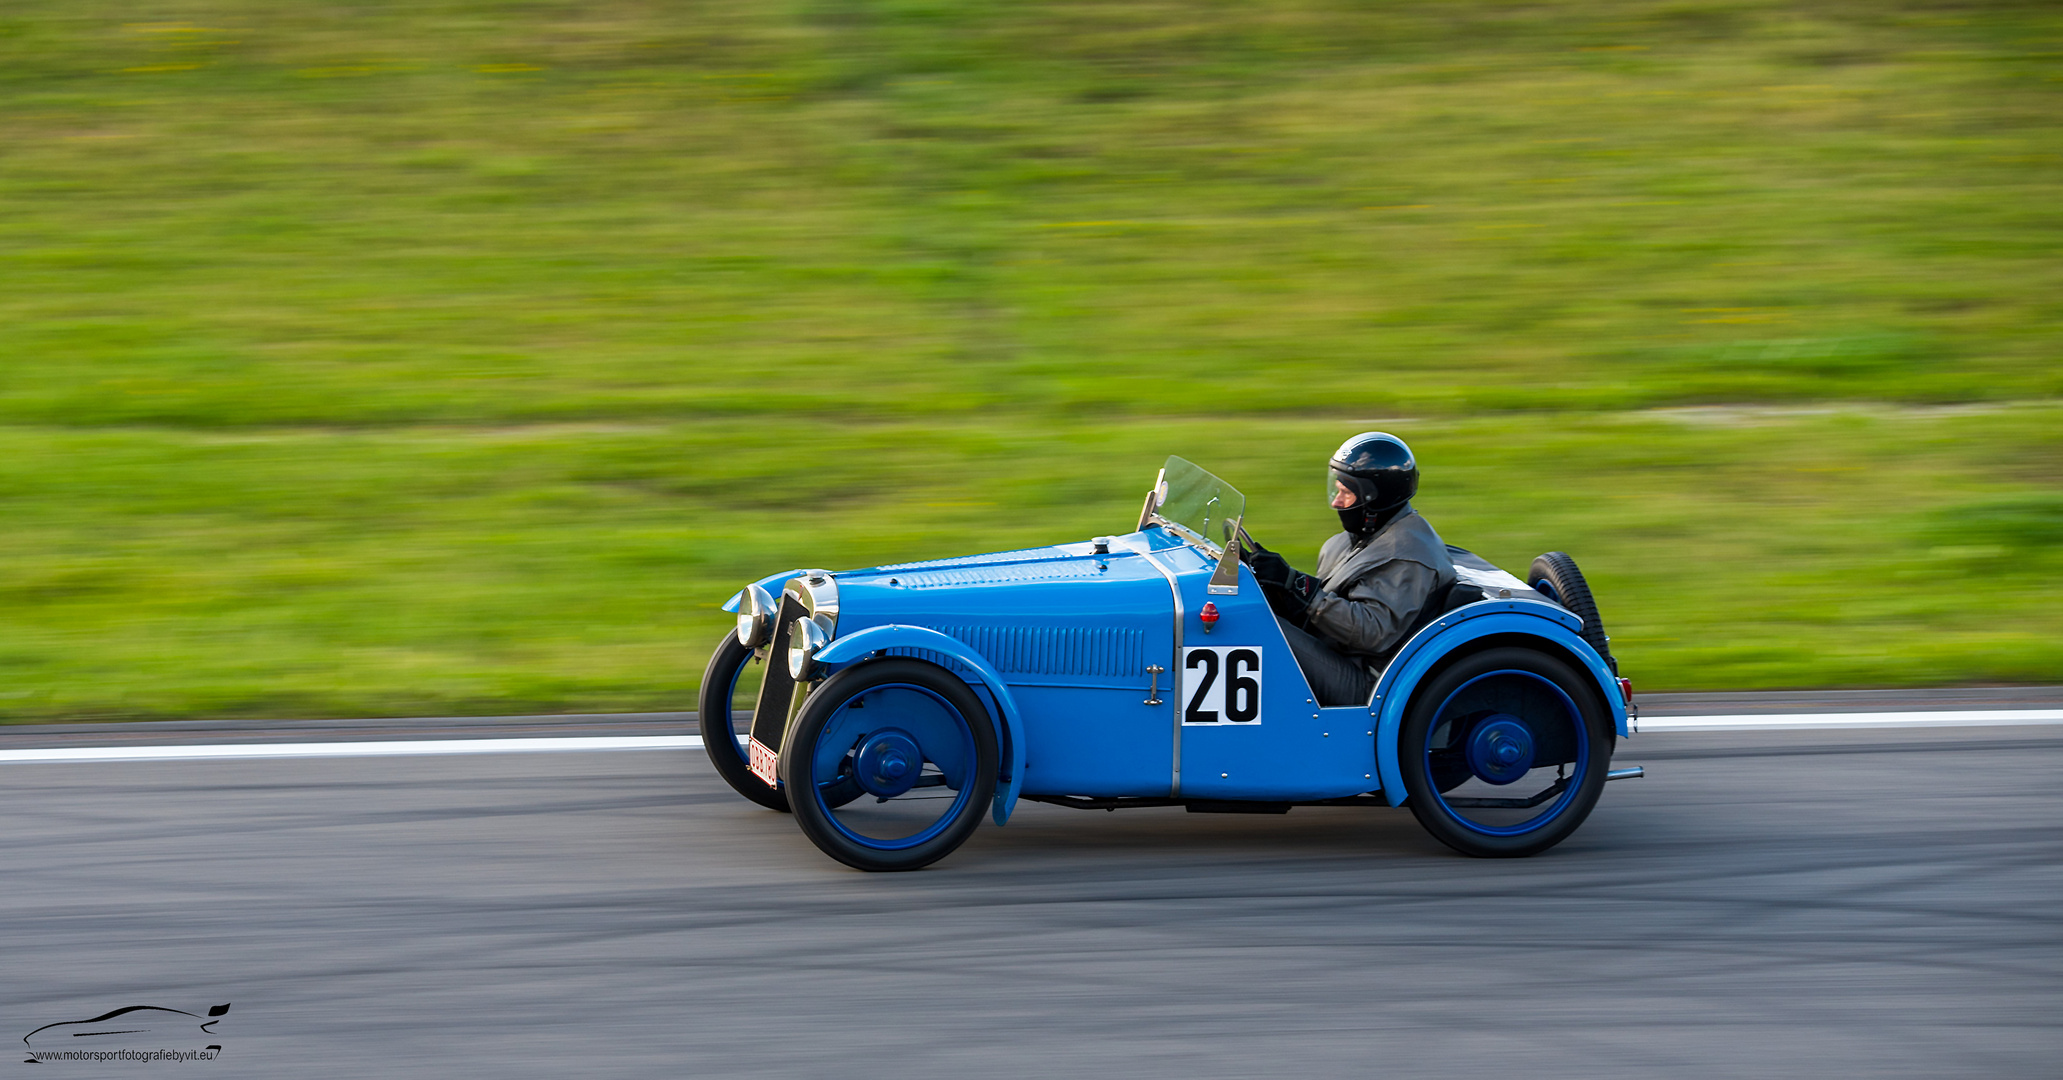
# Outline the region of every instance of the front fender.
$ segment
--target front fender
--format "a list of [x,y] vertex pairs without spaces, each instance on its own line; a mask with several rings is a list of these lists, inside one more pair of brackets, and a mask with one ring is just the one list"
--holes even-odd
[[1021,718],[1013,696],[994,667],[960,640],[926,627],[892,624],[868,628],[834,640],[815,655],[818,662],[834,666],[861,660],[876,652],[896,647],[941,653],[975,672],[996,702],[1002,715],[996,718],[1004,775],[1000,778],[991,815],[998,826],[1007,823],[1023,783],[1024,743]]
[[[805,572],[801,569],[795,569],[768,576],[752,583],[766,589],[770,595],[778,599],[788,581]],[[740,610],[745,593],[741,589],[721,605],[722,610],[734,614]]]
[[1454,610],[1414,636],[1385,668],[1370,706],[1375,717],[1377,767],[1384,794],[1391,806],[1401,805],[1406,799],[1400,764],[1398,738],[1405,712],[1417,684],[1458,647],[1490,635],[1515,634],[1545,639],[1577,659],[1593,678],[1609,710],[1618,736],[1629,735],[1626,709],[1616,681],[1594,649],[1577,634],[1581,619],[1557,606],[1536,600],[1486,600]]

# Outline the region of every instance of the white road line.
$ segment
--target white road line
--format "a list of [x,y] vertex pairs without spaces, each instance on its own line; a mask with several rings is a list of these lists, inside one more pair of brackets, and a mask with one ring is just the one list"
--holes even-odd
[[89,747],[0,750],[0,764],[26,763],[223,760],[281,758],[449,755],[454,754],[567,752],[702,748],[700,736],[538,737],[526,738],[338,742]]
[[2063,724],[2063,709],[2019,709],[2015,710],[1987,710],[1856,713],[1814,713],[1641,717],[1638,722],[1639,733],[1755,730],[1916,727],[1998,726]]
[[[335,742],[78,747],[0,750],[0,764],[160,761],[195,761],[327,757],[417,756],[496,753],[576,752],[702,748],[699,735],[668,736],[553,737]],[[1912,727],[2000,726],[2063,724],[2063,709],[1992,710],[1824,714],[1808,713],[1649,717],[1639,720],[1640,733]]]

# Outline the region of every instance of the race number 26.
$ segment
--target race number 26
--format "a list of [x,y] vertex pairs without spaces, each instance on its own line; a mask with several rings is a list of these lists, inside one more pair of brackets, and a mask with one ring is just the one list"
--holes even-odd
[[1184,725],[1227,723],[1256,726],[1260,721],[1262,665],[1262,650],[1258,647],[1190,647],[1183,650],[1184,679],[1186,702],[1183,718]]

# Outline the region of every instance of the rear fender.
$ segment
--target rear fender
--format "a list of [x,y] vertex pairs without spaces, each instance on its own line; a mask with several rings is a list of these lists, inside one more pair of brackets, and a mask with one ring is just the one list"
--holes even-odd
[[1376,719],[1376,757],[1383,792],[1390,805],[1401,805],[1405,799],[1398,744],[1401,725],[1412,694],[1421,681],[1458,648],[1492,635],[1521,635],[1537,638],[1576,659],[1591,677],[1609,711],[1618,736],[1629,735],[1626,710],[1616,680],[1593,648],[1576,634],[1582,620],[1558,606],[1540,601],[1514,599],[1481,601],[1452,611],[1414,636],[1384,670],[1370,707]]
[[973,671],[995,701],[1001,715],[991,719],[995,722],[1004,774],[999,779],[991,815],[998,826],[1007,823],[1023,783],[1024,743],[1021,718],[1013,696],[997,671],[985,659],[958,639],[929,628],[891,624],[868,628],[834,640],[817,653],[817,661],[830,667],[860,661],[879,651],[893,648],[916,649],[943,655]]

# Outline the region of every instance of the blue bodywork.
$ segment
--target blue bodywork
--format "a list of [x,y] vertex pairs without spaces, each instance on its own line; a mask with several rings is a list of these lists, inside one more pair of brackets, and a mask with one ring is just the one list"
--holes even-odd
[[[1240,565],[1236,594],[1208,591],[1217,560],[1210,551],[1158,523],[1109,540],[1107,554],[1080,543],[833,573],[838,600],[833,639],[814,656],[821,676],[877,656],[911,656],[940,664],[966,681],[990,708],[1002,752],[993,819],[1004,823],[1020,795],[1301,802],[1379,793],[1391,806],[1405,801],[1397,737],[1414,688],[1456,650],[1497,638],[1560,654],[1594,678],[1619,735],[1628,734],[1625,702],[1603,659],[1577,633],[1581,621],[1557,605],[1527,597],[1487,600],[1458,608],[1417,633],[1389,662],[1368,705],[1319,707],[1250,571]],[[1243,722],[1182,722],[1220,715],[1201,708],[1196,691],[1221,678],[1225,716],[1253,714]],[[757,582],[775,596],[803,570],[789,570]],[[1195,672],[1182,671],[1185,649],[1213,646],[1217,657],[1191,657]],[[1200,612],[1213,603],[1219,618],[1207,628]],[[734,612],[743,593],[724,606]]]

